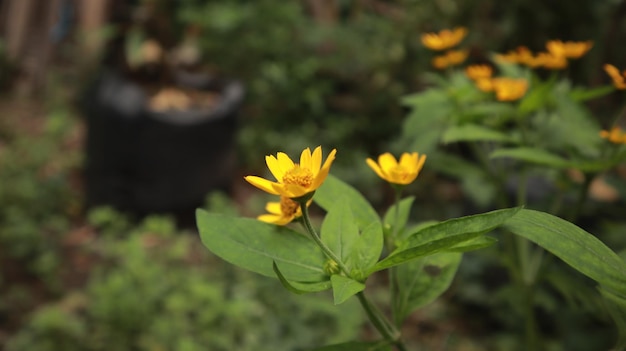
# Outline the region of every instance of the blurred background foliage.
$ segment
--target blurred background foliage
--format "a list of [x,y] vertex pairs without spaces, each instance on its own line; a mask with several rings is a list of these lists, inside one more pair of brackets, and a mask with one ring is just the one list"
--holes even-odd
[[[138,221],[107,207],[84,212],[81,183],[83,122],[73,104],[92,75],[100,69],[100,60],[85,62],[77,57],[79,39],[58,48],[63,63],[49,68],[50,79],[39,109],[32,109],[26,101],[15,111],[11,87],[17,74],[0,41],[0,87],[4,88],[0,124],[0,347],[9,351],[32,350],[292,350],[350,339],[363,332],[357,305],[331,306],[329,298],[290,295],[275,281],[248,274],[221,262],[201,247],[196,234],[181,228],[168,216],[151,216]],[[338,148],[338,157],[332,173],[363,191],[381,209],[390,202],[390,195],[363,161],[386,151],[401,152],[403,127],[409,110],[400,103],[403,97],[432,85],[428,78],[431,55],[419,42],[420,33],[464,25],[470,32],[463,45],[470,49],[469,63],[484,62],[492,52],[504,52],[522,45],[539,51],[548,39],[593,40],[594,46],[583,63],[576,62],[567,71],[573,85],[598,86],[610,82],[600,67],[607,61],[626,68],[626,0],[579,1],[574,7],[571,0],[387,0],[284,1],[274,0],[204,0],[152,1],[127,1],[112,19],[113,36],[123,36],[136,19],[126,12],[152,3],[157,20],[145,30],[167,47],[188,39],[200,50],[203,69],[242,81],[247,91],[237,138],[238,170],[243,175],[264,173],[263,156],[281,150],[293,155],[306,147]],[[415,319],[407,331],[417,345],[443,350],[491,350],[514,349],[516,324],[508,312],[516,302],[516,293],[503,288],[506,279],[488,252],[480,252],[465,260],[450,294]],[[546,334],[553,338],[551,350],[601,350],[610,347],[614,333],[601,302],[594,298],[593,285],[557,268],[550,272],[563,286],[558,292],[548,291],[537,297],[545,317]],[[414,216],[419,219],[442,219],[467,213],[479,203],[459,180],[427,170],[430,158],[419,182],[410,188],[420,204]],[[264,199],[242,194],[212,195],[207,200],[207,209],[257,215]],[[614,248],[624,248],[624,222],[596,218],[605,235],[601,239]],[[621,100],[615,94],[586,104],[604,127]],[[238,175],[232,180],[236,189],[243,183]],[[429,115],[428,105],[421,113]]]

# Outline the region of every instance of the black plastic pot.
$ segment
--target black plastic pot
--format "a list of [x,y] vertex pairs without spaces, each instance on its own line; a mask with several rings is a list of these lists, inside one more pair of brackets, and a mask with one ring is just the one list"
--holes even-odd
[[179,73],[175,79],[180,86],[219,92],[219,101],[210,109],[173,110],[164,112],[153,111],[147,107],[148,97],[141,86],[112,71],[105,71],[87,92],[83,101],[83,112],[87,122],[86,160],[85,164],[86,206],[110,205],[120,210],[141,216],[151,213],[193,213],[195,207],[202,205],[207,193],[216,190],[229,190],[233,177],[236,162],[235,147],[238,113],[245,93],[242,85],[235,81],[220,80],[204,75]]

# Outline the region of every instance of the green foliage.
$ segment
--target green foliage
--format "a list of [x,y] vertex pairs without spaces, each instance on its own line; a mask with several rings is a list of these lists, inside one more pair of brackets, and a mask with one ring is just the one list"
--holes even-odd
[[[303,297],[295,298],[277,289],[278,283],[257,278],[242,271],[232,269],[203,252],[198,251],[198,238],[184,233],[169,233],[172,222],[162,218],[153,217],[146,220],[125,236],[103,236],[91,245],[90,249],[99,252],[103,261],[97,266],[85,289],[75,293],[78,301],[73,303],[65,301],[37,309],[24,329],[8,341],[8,350],[40,349],[45,350],[126,350],[130,349],[143,350],[165,349],[170,350],[256,350],[297,349],[303,342],[310,345],[335,342],[351,337],[361,322],[353,304],[346,304],[339,308],[329,307],[324,299]],[[349,315],[354,317],[339,323],[339,315]],[[289,319],[282,318],[288,313]]]

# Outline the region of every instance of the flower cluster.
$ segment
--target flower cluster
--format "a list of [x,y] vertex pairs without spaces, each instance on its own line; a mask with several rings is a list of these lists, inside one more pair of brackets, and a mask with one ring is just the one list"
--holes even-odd
[[467,29],[463,27],[458,27],[452,30],[446,29],[442,30],[437,33],[426,33],[421,36],[422,44],[429,49],[436,51],[448,50],[446,52],[433,58],[432,62],[433,66],[439,69],[443,69],[461,64],[468,58],[468,50],[449,50],[456,46],[464,39],[467,34]]
[[[275,182],[256,176],[247,176],[243,178],[256,187],[271,194],[280,196],[279,202],[267,202],[266,209],[268,213],[257,217],[261,221],[278,225],[285,225],[302,216],[302,208],[311,204],[313,194],[321,185],[327,177],[336,153],[335,148],[331,152],[322,166],[322,147],[317,147],[312,154],[309,148],[305,149],[301,154],[299,163],[294,163],[287,154],[280,152],[275,156],[266,156],[266,164],[277,181]],[[369,158],[365,161],[381,178],[395,185],[406,185],[411,183],[418,177],[427,157],[414,152],[402,154],[399,163],[392,154],[386,153],[379,156],[378,163]]]
[[503,77],[492,77],[493,69],[487,65],[469,65],[465,71],[467,76],[474,81],[476,86],[482,91],[487,92],[494,92],[497,100],[502,101],[514,101],[519,99],[525,95],[528,88],[528,83],[526,79],[518,79]]
[[565,69],[568,65],[568,59],[576,59],[581,57],[591,49],[594,44],[590,41],[583,41],[579,42],[571,41],[564,42],[560,40],[551,40],[546,43],[546,51],[540,52],[534,54],[531,50],[524,46],[519,47],[515,50],[502,54],[496,55],[496,59],[505,62],[525,65],[531,68],[560,69]]
[[307,147],[301,154],[299,163],[295,163],[287,154],[280,152],[275,156],[266,156],[266,163],[272,175],[276,178],[275,182],[256,176],[247,176],[243,178],[254,186],[268,193],[280,196],[280,202],[271,202],[267,204],[266,209],[270,214],[259,216],[260,220],[281,225],[285,225],[301,215],[301,207],[303,203],[308,206],[313,194],[325,180],[328,174],[336,153],[335,148],[331,151],[322,166],[322,147],[317,147],[313,152]]

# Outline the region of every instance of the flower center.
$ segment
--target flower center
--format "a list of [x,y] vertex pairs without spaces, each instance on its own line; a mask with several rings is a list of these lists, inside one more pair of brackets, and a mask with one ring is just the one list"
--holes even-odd
[[286,216],[295,216],[300,205],[296,202],[287,197],[281,196],[280,200],[280,204],[281,212]]
[[302,168],[296,164],[293,168],[285,173],[282,180],[283,184],[295,184],[305,188],[308,188],[313,182],[313,175],[311,171],[307,168]]

